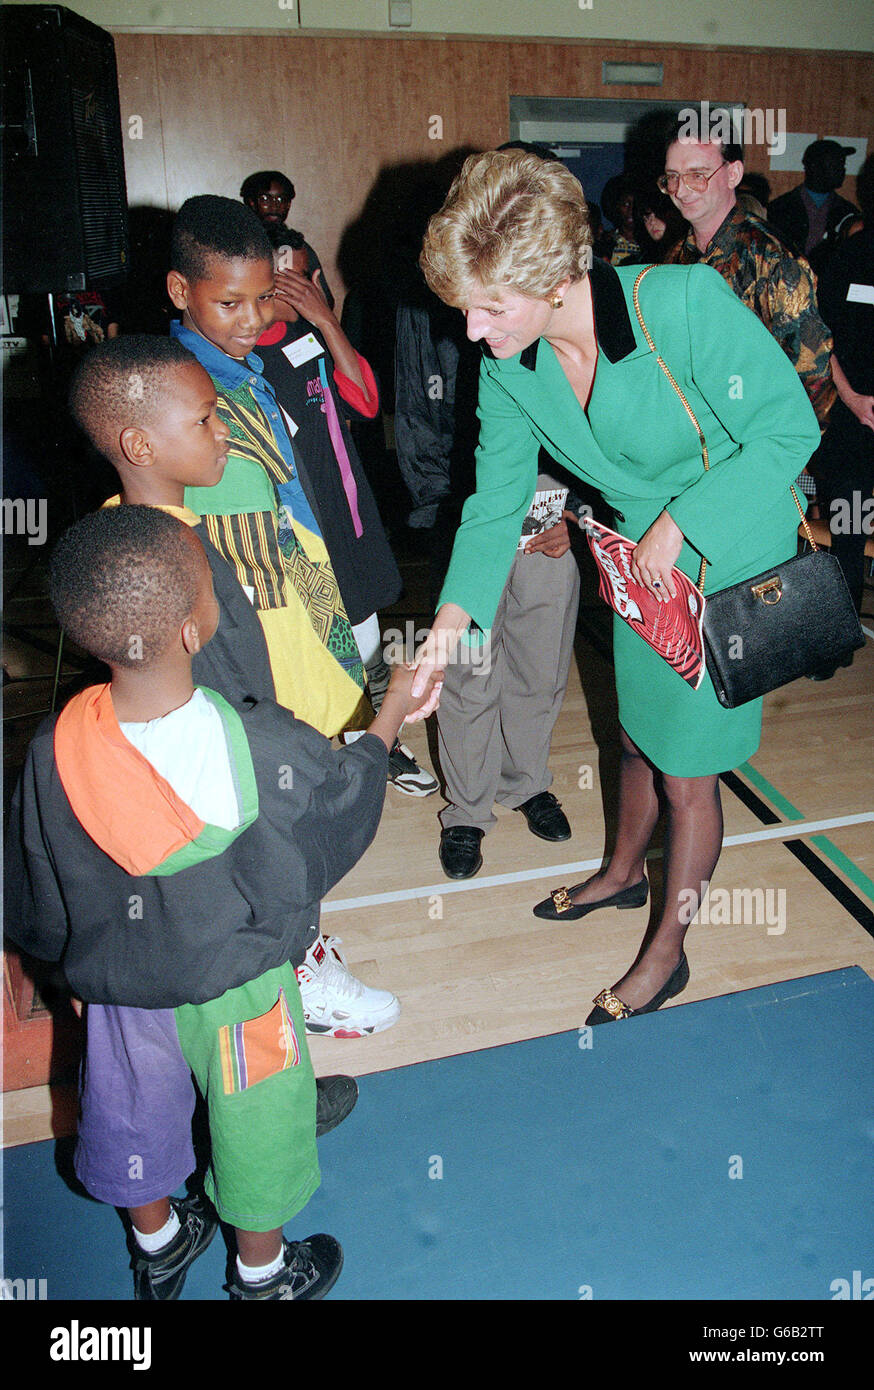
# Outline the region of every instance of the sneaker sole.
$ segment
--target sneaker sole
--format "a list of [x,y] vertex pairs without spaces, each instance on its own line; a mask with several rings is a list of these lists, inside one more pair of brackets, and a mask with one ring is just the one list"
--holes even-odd
[[389,784],[393,786],[399,791],[406,795],[422,798],[436,793],[439,789],[439,783],[430,783],[423,785],[412,782],[406,782],[401,778],[396,779],[388,778]]
[[354,1027],[349,1025],[342,1025],[334,1026],[317,1024],[305,1021],[305,1033],[317,1036],[330,1036],[341,1038],[353,1039],[369,1036],[388,1029],[394,1025],[399,1017],[399,1011],[394,1016],[387,1020],[378,1022],[371,1025]]

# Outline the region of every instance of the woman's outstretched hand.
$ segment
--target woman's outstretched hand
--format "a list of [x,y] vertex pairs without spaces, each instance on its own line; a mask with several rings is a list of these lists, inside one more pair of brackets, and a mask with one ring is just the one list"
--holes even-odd
[[679,556],[684,540],[683,533],[667,512],[663,511],[644,534],[632,553],[631,568],[633,577],[662,603],[677,596],[671,572]]
[[[427,637],[415,654],[411,666],[416,670],[411,692],[413,696],[423,696],[423,704],[407,715],[406,722],[411,723],[424,719],[438,707],[445,669],[453,656],[461,634],[467,627],[470,620],[469,615],[457,605],[444,603],[439,610]],[[435,677],[435,684],[428,694],[429,681]]]

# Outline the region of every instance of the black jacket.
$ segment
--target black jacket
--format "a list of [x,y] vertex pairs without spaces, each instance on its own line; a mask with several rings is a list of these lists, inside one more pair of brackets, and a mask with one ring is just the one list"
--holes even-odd
[[385,794],[387,753],[380,740],[369,734],[336,751],[324,737],[272,701],[237,704],[253,763],[258,792],[258,817],[221,853],[170,875],[130,875],[86,833],[73,812],[57,771],[52,743],[57,715],[43,722],[30,747],[10,813],[5,862],[5,931],[14,943],[35,957],[61,962],[73,992],[85,1001],[156,1009],[205,1002],[288,961],[297,966],[317,931],[320,899],[360,858],[376,833]]
[[275,689],[264,632],[255,609],[242,588],[234,572],[210,541],[204,523],[200,522],[193,530],[203,545],[211,568],[214,589],[220,612],[218,629],[212,639],[192,659],[193,682],[216,691],[232,702],[248,697],[258,700],[275,698]]
[[[383,527],[377,504],[357,453],[346,419],[364,419],[348,401],[341,399],[334,381],[335,361],[325,346],[322,354],[295,367],[282,349],[311,332],[324,347],[323,334],[303,318],[286,324],[284,338],[272,345],[259,344],[257,352],[263,363],[263,373],[283,408],[298,427],[293,443],[301,486],[319,524],[350,623],[355,625],[396,601],[402,590],[402,580]],[[319,362],[322,358],[356,490],[362,534],[357,537],[321,402]]]
[[840,226],[849,216],[860,216],[859,209],[847,200],[835,193],[830,202],[826,222],[826,231],[823,240],[808,253],[805,250],[809,227],[808,213],[801,195],[802,184],[768,204],[768,222],[789,240],[796,256],[804,256],[817,272],[834,245],[836,235]]

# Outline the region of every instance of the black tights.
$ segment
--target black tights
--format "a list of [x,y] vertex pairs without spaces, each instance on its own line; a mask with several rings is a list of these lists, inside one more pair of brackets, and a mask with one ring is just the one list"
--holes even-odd
[[614,988],[618,996],[633,1009],[646,1004],[670,976],[681,957],[686,930],[697,912],[721,851],[723,824],[718,775],[689,778],[667,776],[653,767],[624,731],[620,729],[622,750],[619,798],[619,821],[615,848],[608,866],[574,894],[574,902],[582,903],[604,897],[640,881],[644,874],[645,856],[660,814],[659,788],[664,798],[666,819],[664,847],[664,905],[658,921],[647,931],[634,963]]

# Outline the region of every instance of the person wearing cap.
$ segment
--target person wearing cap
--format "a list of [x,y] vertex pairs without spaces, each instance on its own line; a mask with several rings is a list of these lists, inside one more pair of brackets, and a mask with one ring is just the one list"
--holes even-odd
[[804,182],[768,204],[768,221],[791,242],[797,254],[806,256],[817,274],[834,247],[843,226],[859,216],[859,209],[836,192],[846,179],[846,157],[856,152],[854,147],[844,146],[831,139],[820,139],[810,144],[803,154]]

